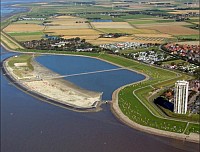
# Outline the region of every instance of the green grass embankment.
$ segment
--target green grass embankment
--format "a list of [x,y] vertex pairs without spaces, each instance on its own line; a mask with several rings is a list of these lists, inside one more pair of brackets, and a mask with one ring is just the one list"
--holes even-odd
[[12,38],[3,32],[1,30],[1,43],[2,43],[7,47],[10,49],[16,50],[19,49],[25,49]]
[[149,102],[148,98],[153,90],[174,85],[174,82],[180,79],[184,79],[186,80],[192,78],[185,74],[172,72],[168,70],[157,68],[153,66],[149,66],[135,61],[120,57],[104,54],[99,57],[99,58],[115,63],[122,66],[128,67],[135,70],[148,75],[150,78],[149,80],[132,85],[126,87],[119,92],[118,98],[119,106],[123,113],[135,122],[145,126],[148,126],[159,129],[173,132],[182,133],[187,129],[189,134],[190,132],[199,133],[199,124],[191,123],[188,127],[192,125],[194,129],[190,129],[186,128],[187,124],[187,121],[175,120],[174,118],[168,119],[170,118],[164,118],[162,114],[154,107],[152,102]]
[[37,53],[35,54],[39,53],[37,54],[43,53],[52,54],[52,55],[54,54],[63,55],[61,54],[66,55],[80,55],[93,57],[97,57],[101,54],[97,53],[89,52],[75,52],[61,51],[47,50],[41,50],[27,49],[18,49],[17,51],[25,53],[27,52],[28,53]]

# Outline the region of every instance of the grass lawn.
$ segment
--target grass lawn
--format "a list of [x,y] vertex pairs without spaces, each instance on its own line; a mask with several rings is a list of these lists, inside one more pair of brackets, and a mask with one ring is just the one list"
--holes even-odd
[[[137,62],[123,58],[115,56],[109,55],[105,55],[105,54],[100,56],[100,58],[107,60],[125,67],[130,67],[135,70],[146,74],[150,76],[151,79],[140,83],[129,86],[121,90],[118,95],[119,99],[118,100],[120,108],[124,114],[130,118],[132,120],[142,125],[148,126],[159,129],[173,132],[182,133],[186,128],[186,126],[187,122],[185,122],[178,120],[173,120],[164,118],[153,106],[152,103],[147,100],[148,96],[150,96],[150,94],[149,93],[153,91],[153,88],[159,88],[174,85],[175,82],[180,79],[189,79],[190,77],[184,74],[178,74],[181,76],[177,76],[177,73],[172,72],[162,69],[156,68],[152,66],[150,66]],[[198,132],[199,128],[199,124],[193,124],[194,128],[195,129],[191,129],[187,132]]]
[[194,133],[198,133],[199,135],[200,131],[200,128],[198,124],[192,124],[190,123],[185,132],[185,134],[190,134],[191,132]]
[[8,65],[13,68],[14,66],[15,68],[14,63],[27,63],[27,65],[28,69],[32,71],[34,69],[32,65],[31,66],[31,62],[32,56],[30,55],[21,55],[19,56],[10,58],[8,62]]
[[150,112],[136,97],[137,96],[133,96],[133,91],[138,88],[142,86],[140,85],[135,85],[127,87],[119,92],[119,106],[123,113],[127,116],[132,120],[140,124],[145,126],[149,126],[155,128],[169,131],[182,133],[184,130],[186,126],[186,123],[184,122],[175,121],[156,117],[152,114]]
[[132,50],[134,49],[120,50],[120,53],[128,54],[131,53],[143,52],[147,51],[151,51],[152,49],[157,50],[159,51],[158,47],[151,47],[147,48],[136,49]]
[[170,65],[173,61],[177,66],[177,64],[181,64],[185,65],[189,64],[189,63],[183,60],[180,59],[176,60],[177,59],[169,61],[162,62],[163,65]]
[[[18,56],[14,56],[16,57],[9,58],[8,63],[9,66],[13,69],[13,73],[20,78],[21,78],[26,75],[27,77],[28,75],[28,73],[34,70],[34,68],[31,63],[32,56],[30,55],[20,55]],[[26,65],[20,66],[15,66],[15,63],[22,63],[22,64],[26,63]]]

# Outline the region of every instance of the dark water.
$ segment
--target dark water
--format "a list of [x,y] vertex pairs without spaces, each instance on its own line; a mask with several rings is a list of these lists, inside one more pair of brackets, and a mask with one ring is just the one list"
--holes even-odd
[[114,22],[112,20],[108,19],[93,19],[92,22]]
[[[103,100],[111,100],[112,98],[112,93],[118,88],[124,85],[132,83],[138,81],[142,80],[145,78],[143,75],[127,70],[122,69],[120,70],[112,71],[108,71],[100,73],[95,73],[84,75],[74,76],[70,77],[66,77],[65,79],[70,81],[79,86],[86,89],[99,92],[103,92]],[[83,73],[90,72],[105,70],[116,69],[121,68],[114,65],[95,59],[86,57],[70,56],[41,56],[36,58],[36,62],[37,61],[48,68],[62,75],[66,75]]]
[[[165,152],[194,152],[198,151],[198,144],[189,143],[176,140],[159,137],[143,133],[130,128],[124,125],[117,120],[110,111],[109,105],[104,105],[102,112],[92,113],[80,113],[71,111],[39,100],[21,91],[9,83],[9,82],[1,73],[1,151],[4,152],[81,152],[148,152],[152,151]],[[0,59],[3,59],[14,54],[10,53],[3,53]],[[2,52],[6,52],[3,48]]]

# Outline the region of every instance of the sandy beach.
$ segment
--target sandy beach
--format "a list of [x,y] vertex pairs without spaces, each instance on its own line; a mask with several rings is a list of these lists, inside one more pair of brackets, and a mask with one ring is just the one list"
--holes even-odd
[[[69,105],[74,107],[83,109],[96,108],[97,104],[101,101],[101,97],[102,93],[95,92],[86,90],[79,87],[63,79],[57,79],[56,77],[60,76],[60,75],[42,66],[34,60],[33,59],[31,63],[35,69],[31,72],[27,73],[21,77],[20,77],[14,73],[14,69],[9,66],[8,65],[8,61],[6,60],[4,64],[4,67],[10,75],[14,78],[16,82],[31,91],[46,97],[47,98],[52,99],[57,102],[62,104]],[[25,64],[22,63],[20,64],[15,64],[15,66],[20,66]],[[48,79],[44,79],[47,78],[48,76]]]

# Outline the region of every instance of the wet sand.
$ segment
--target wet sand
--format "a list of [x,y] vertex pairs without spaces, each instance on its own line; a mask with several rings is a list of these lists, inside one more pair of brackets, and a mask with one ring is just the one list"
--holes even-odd
[[[60,75],[40,65],[40,64],[33,60],[31,64],[33,65],[34,69],[33,71],[25,75],[22,75],[22,77],[20,77],[14,73],[12,68],[8,66],[8,61],[6,60],[4,64],[4,67],[10,75],[14,78],[16,82],[31,91],[50,99],[63,104],[73,106],[77,108],[83,109],[96,108],[96,107],[101,100],[102,93],[95,92],[86,90],[79,87],[63,79],[56,79],[56,77]],[[48,79],[44,78],[48,77]],[[52,79],[49,78],[52,77]]]

